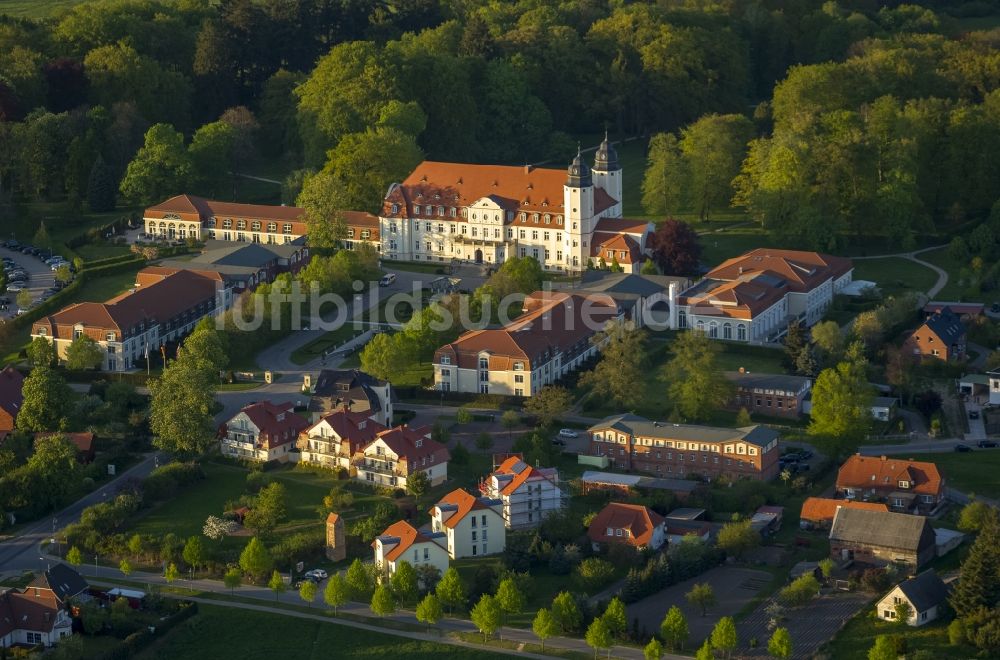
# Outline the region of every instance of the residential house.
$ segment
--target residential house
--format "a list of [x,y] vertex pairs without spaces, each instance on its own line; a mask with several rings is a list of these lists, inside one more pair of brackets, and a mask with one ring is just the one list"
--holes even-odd
[[445,546],[448,536],[443,532],[431,532],[416,529],[407,522],[401,520],[391,525],[378,535],[371,545],[374,550],[375,562],[388,576],[394,574],[400,562],[406,561],[416,568],[423,565],[435,566],[442,574],[449,568],[449,554]]
[[594,296],[548,291],[531,293],[524,301],[523,314],[502,328],[475,330],[463,333],[458,339],[437,349],[433,357],[435,388],[442,391],[511,395],[522,397],[531,397],[543,387],[578,369],[600,350],[591,339],[605,327],[607,321],[623,318],[623,313],[609,296],[603,295]]
[[1000,369],[987,372],[987,375],[989,380],[988,401],[990,405],[996,405],[1000,406]]
[[265,462],[270,461],[289,462],[289,452],[293,450],[299,435],[309,425],[307,420],[294,412],[294,406],[290,403],[277,405],[267,401],[263,401],[247,405],[224,425],[223,436],[220,445],[223,455],[235,458]]
[[248,204],[210,200],[183,193],[146,209],[143,214],[143,224],[148,235],[164,240],[215,240],[275,244],[285,244],[304,238],[307,232],[304,209],[296,207]]
[[425,474],[431,486],[437,486],[446,480],[450,455],[447,448],[431,438],[429,428],[414,429],[403,425],[379,432],[375,439],[354,455],[351,464],[356,470],[356,478],[361,481],[381,486],[405,489],[409,478],[418,471]]
[[45,437],[55,435],[60,435],[65,437],[77,447],[77,459],[80,463],[87,464],[91,463],[95,457],[95,450],[94,446],[95,436],[93,432],[40,432],[33,435],[36,441],[41,437]]
[[38,645],[50,647],[62,639],[72,635],[72,620],[67,603],[69,599],[83,594],[87,588],[87,583],[79,574],[63,564],[57,564],[47,570],[25,588],[0,591],[0,647],[7,648],[17,645],[31,646]]
[[12,366],[8,366],[0,371],[0,442],[14,430],[17,416],[23,402],[22,387],[23,389],[24,376]]
[[853,276],[853,264],[849,259],[813,252],[760,248],[728,260],[708,272],[703,279],[670,301],[671,307],[677,306],[676,324],[673,329],[696,329],[707,333],[710,338],[752,343],[775,341],[785,333],[790,322],[797,322],[808,328],[820,320],[833,301],[833,296],[849,286]]
[[503,515],[506,526],[510,529],[523,529],[537,526],[551,513],[561,510],[565,504],[565,496],[559,486],[559,474],[556,468],[531,467],[518,456],[511,456],[501,463],[494,472],[481,482],[480,491],[485,497],[502,500],[503,504]]
[[948,596],[948,588],[932,568],[895,585],[876,605],[876,614],[881,619],[893,621],[897,620],[896,606],[904,602],[910,606],[910,615],[906,622],[909,626],[918,627],[935,620],[940,616]]
[[651,275],[632,273],[620,273],[598,270],[588,270],[582,274],[580,280],[561,284],[553,283],[557,290],[589,296],[607,296],[622,310],[624,317],[640,328],[648,327],[653,330],[661,330],[676,326],[676,308],[670,304],[671,299],[676,299],[678,292],[690,287],[691,281],[687,277]]
[[926,319],[948,308],[953,313],[959,316],[963,322],[968,322],[984,314],[986,306],[982,303],[959,302],[949,301],[930,301],[922,308]]
[[379,379],[357,369],[325,369],[316,375],[308,374],[304,375],[303,390],[311,394],[309,409],[314,422],[324,415],[341,410],[357,413],[365,413],[374,421],[387,427],[392,425],[393,405],[392,385],[387,381]]
[[878,456],[866,456],[855,454],[848,458],[838,471],[836,486],[837,495],[849,500],[884,501],[891,511],[928,513],[933,510],[944,500],[945,482],[934,463]]
[[658,550],[666,540],[664,525],[664,518],[648,507],[626,503],[610,502],[592,520],[587,533],[595,550],[611,545],[619,545],[631,547],[637,550],[647,549]]
[[809,497],[803,503],[800,514],[800,528],[805,529],[828,529],[831,525],[835,516],[837,509],[841,507],[874,511],[889,512],[888,508],[884,503],[870,502],[863,502],[851,500],[816,497]]
[[654,422],[633,414],[610,416],[589,428],[591,434],[590,455],[608,457],[619,469],[651,473],[661,477],[711,479],[723,476],[731,479],[744,478],[769,481],[779,473],[778,433],[772,429],[754,425],[737,429]]
[[297,444],[300,451],[299,461],[327,467],[350,469],[352,459],[377,437],[379,433],[386,431],[387,427],[373,420],[368,411],[360,412],[350,412],[342,409],[325,416],[301,432]]
[[503,501],[496,499],[473,495],[462,489],[456,489],[443,497],[430,510],[432,519],[431,524],[433,532],[442,532],[446,535],[448,554],[451,559],[494,554],[504,552],[506,540],[506,528],[503,516]]
[[597,149],[592,169],[579,152],[567,169],[422,161],[401,183],[391,183],[379,215],[382,252],[389,259],[442,262],[461,261],[482,264],[499,264],[512,257],[532,257],[547,271],[582,271],[603,259],[609,265],[617,261],[627,272],[635,270],[647,248],[653,225],[647,220],[622,219],[622,170],[612,143],[606,138]]
[[811,391],[812,379],[805,377],[779,374],[751,373],[741,370],[737,372],[728,372],[724,375],[735,385],[734,395],[729,406],[735,409],[743,408],[752,413],[775,417],[798,418],[803,414],[803,403]]
[[763,535],[769,535],[779,531],[783,520],[784,507],[769,505],[761,505],[751,517],[751,527]]
[[106,371],[128,371],[145,365],[148,355],[159,351],[169,342],[178,342],[191,332],[202,318],[213,315],[225,309],[218,280],[188,271],[164,273],[155,271],[137,273],[137,287],[104,303],[90,302],[74,303],[51,315],[40,318],[32,324],[31,336],[44,338],[55,344],[57,356],[65,360],[66,350],[75,338],[85,334],[96,342],[104,353],[100,368]]
[[936,556],[936,544],[934,531],[926,517],[889,512],[882,512],[838,507],[829,533],[831,558],[837,561],[853,561],[857,563],[883,566],[892,563],[908,566],[911,571],[917,570]]
[[934,358],[946,361],[964,359],[966,351],[966,330],[959,316],[948,307],[944,307],[938,312],[927,318],[904,342],[904,349],[918,359]]

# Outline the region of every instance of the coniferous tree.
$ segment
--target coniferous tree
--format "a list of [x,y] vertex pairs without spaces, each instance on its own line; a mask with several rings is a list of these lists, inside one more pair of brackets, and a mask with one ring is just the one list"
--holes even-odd
[[980,532],[961,567],[959,579],[953,589],[949,601],[959,618],[964,617],[984,607],[990,608],[995,607],[1000,599],[1000,522],[994,509],[990,515],[984,518]]
[[90,210],[94,212],[104,212],[114,210],[117,196],[117,185],[113,171],[99,154],[90,171],[87,189],[87,200]]

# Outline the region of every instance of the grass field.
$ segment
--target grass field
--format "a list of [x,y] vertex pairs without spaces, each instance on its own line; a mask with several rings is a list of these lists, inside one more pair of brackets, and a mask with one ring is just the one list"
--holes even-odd
[[889,258],[856,260],[854,264],[854,280],[867,280],[876,282],[884,295],[889,296],[912,292],[925,292],[933,286],[937,279],[936,273],[930,269],[907,259],[896,257]]
[[984,293],[976,291],[970,291],[968,287],[963,286],[960,280],[961,270],[967,266],[949,257],[948,248],[942,248],[917,255],[922,259],[945,270],[949,276],[948,282],[941,292],[936,295],[937,300],[992,303],[998,296],[994,293]]
[[75,249],[76,253],[86,261],[91,261],[113,257],[117,257],[125,254],[129,254],[130,250],[128,246],[113,245],[109,243],[102,243],[98,244],[86,244]]
[[46,18],[55,14],[62,10],[70,8],[82,2],[84,0],[0,0],[0,15],[5,14],[18,17],[33,18]]
[[293,351],[290,356],[291,361],[297,364],[302,365],[322,356],[326,352],[339,346],[357,335],[362,334],[363,331],[354,329],[353,324],[348,323],[335,330],[330,331],[305,345]]
[[407,640],[400,637],[358,630],[334,624],[266,613],[201,604],[197,615],[176,628],[163,640],[136,656],[143,660],[182,658],[186,660],[215,660],[219,658],[238,657],[244,660],[271,660],[275,658],[325,658],[362,659],[390,657],[400,660],[421,660],[432,657],[437,660],[484,659],[495,657],[495,654],[429,642]]
[[968,494],[974,494],[992,498],[1000,498],[1000,481],[996,478],[1000,470],[1000,450],[975,450],[970,453],[958,453],[951,451],[932,454],[921,454],[915,457],[919,460],[935,463],[946,480],[948,485]]
[[829,658],[863,658],[867,656],[867,651],[873,646],[878,635],[903,635],[906,640],[908,654],[922,649],[931,652],[933,658],[948,659],[964,659],[976,657],[975,650],[967,646],[952,646],[949,642],[946,622],[936,621],[917,628],[879,620],[874,615],[873,606],[868,606],[846,624],[845,626],[824,648]]

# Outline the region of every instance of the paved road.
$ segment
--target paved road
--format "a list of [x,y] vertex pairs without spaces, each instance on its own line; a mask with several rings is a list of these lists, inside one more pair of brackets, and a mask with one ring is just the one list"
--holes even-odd
[[926,440],[898,444],[876,445],[863,446],[859,448],[859,453],[872,456],[889,455],[897,455],[919,453],[936,453],[953,451],[956,444],[964,443],[964,439],[948,438],[949,439]]
[[935,283],[926,293],[929,299],[933,300],[936,295],[947,285],[949,278],[948,273],[939,267],[927,261],[921,259],[916,255],[946,247],[946,245],[937,245],[928,247],[913,251],[869,256],[852,257],[852,260],[858,260],[881,259],[895,257],[907,259],[924,266],[936,272],[938,278]]
[[114,496],[119,486],[131,479],[141,479],[148,475],[154,468],[159,455],[151,453],[145,456],[140,462],[73,504],[49,517],[27,526],[17,536],[0,543],[0,571],[28,569],[37,570],[45,565],[38,552],[39,543],[52,537],[53,523],[60,528],[78,521],[83,509],[94,504],[105,501]]

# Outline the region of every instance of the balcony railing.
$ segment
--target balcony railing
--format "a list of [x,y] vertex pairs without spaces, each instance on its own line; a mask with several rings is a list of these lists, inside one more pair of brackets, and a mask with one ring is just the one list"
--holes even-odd
[[365,460],[356,460],[351,463],[359,470],[395,476],[406,476],[404,472],[395,464],[381,461]]

